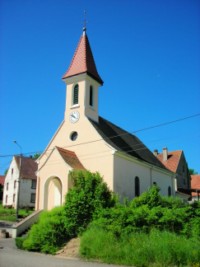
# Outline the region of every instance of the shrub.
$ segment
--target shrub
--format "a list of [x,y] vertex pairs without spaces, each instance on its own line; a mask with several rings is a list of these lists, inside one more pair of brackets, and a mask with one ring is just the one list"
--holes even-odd
[[113,206],[115,202],[112,194],[103,180],[99,173],[92,173],[88,171],[72,171],[71,176],[72,182],[74,186],[70,190],[66,196],[66,201],[64,206],[65,212],[65,218],[66,216],[65,224],[69,231],[71,236],[76,236],[86,228],[89,222],[91,222],[93,218],[101,209]]
[[144,232],[146,233],[150,232],[152,228],[156,228],[160,230],[165,230],[174,232],[179,234],[183,234],[189,237],[200,237],[200,219],[199,204],[195,204],[191,205],[183,203],[178,199],[170,197],[169,199],[159,196],[159,191],[157,187],[153,186],[149,191],[144,193],[139,197],[132,200],[129,204],[125,206],[119,204],[112,208],[113,209],[104,210],[100,213],[96,220],[95,224],[101,227],[106,230],[112,231],[118,237],[121,233]]
[[57,207],[50,211],[46,211],[42,213],[37,224],[34,224],[29,232],[27,237],[24,241],[23,244],[23,248],[28,250],[35,251],[42,251],[40,252],[55,254],[56,251],[68,240],[69,240],[69,236],[66,228],[65,227],[65,223],[64,208],[62,207]]
[[[85,171],[77,172],[71,172],[71,178],[73,182],[73,187],[66,196],[66,202],[64,206],[55,208],[52,210],[43,212],[39,219],[38,223],[34,224],[28,234],[27,238],[23,241],[22,246],[25,250],[38,251],[54,254],[60,247],[72,237],[76,236],[86,228],[88,224],[92,219],[94,215],[98,213],[102,209],[114,205],[114,200],[112,194],[107,187],[98,173],[92,173]],[[21,240],[18,240],[19,246],[21,246]]]
[[162,201],[162,199],[159,193],[160,190],[158,186],[157,185],[153,185],[149,190],[145,192],[140,196],[133,199],[131,203],[131,207],[138,207],[143,205],[147,205],[150,209],[151,208],[161,205]]
[[22,249],[23,249],[23,242],[24,242],[26,238],[24,237],[18,237],[15,239],[15,243],[17,247],[17,248]]

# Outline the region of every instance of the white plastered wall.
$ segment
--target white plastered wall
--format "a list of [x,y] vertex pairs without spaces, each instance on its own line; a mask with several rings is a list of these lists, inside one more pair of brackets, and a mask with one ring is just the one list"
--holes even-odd
[[125,197],[131,199],[135,197],[135,177],[137,176],[140,181],[140,194],[147,190],[151,187],[155,181],[160,188],[160,193],[163,195],[168,195],[168,187],[170,186],[172,190],[172,195],[175,195],[174,188],[174,181],[173,176],[170,172],[166,172],[161,169],[128,156],[122,153],[116,153],[114,163],[114,191],[121,196],[121,201]]
[[[17,199],[18,187],[18,182],[16,182],[16,186],[14,189],[14,185],[15,181],[18,181],[19,177],[19,170],[18,168],[15,160],[14,157],[13,157],[7,173],[5,179],[4,185],[3,202],[3,206],[14,206],[12,207],[16,208]],[[15,193],[15,202],[13,202],[13,196]]]

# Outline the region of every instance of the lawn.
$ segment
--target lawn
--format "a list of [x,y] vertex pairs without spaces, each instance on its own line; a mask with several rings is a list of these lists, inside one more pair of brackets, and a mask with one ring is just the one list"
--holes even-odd
[[183,235],[179,235],[165,231],[161,231],[154,229],[148,234],[142,233],[123,234],[119,237],[117,237],[112,233],[99,228],[92,227],[85,231],[81,239],[80,255],[87,259],[97,260],[106,263],[142,267],[154,267],[181,266],[200,267],[200,240],[193,238],[187,238]]
[[[0,220],[4,221],[8,221],[15,222],[16,220],[16,210],[12,208],[4,208],[1,203],[0,206]],[[19,209],[19,218],[24,218],[31,214],[33,211],[29,209]]]

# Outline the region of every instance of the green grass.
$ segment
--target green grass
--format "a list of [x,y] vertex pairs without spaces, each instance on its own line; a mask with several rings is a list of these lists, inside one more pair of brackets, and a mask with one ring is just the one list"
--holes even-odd
[[92,227],[85,232],[82,237],[81,240],[80,254],[85,258],[98,260],[103,262],[108,263],[141,267],[154,266],[152,267],[183,266],[189,266],[200,267],[200,241],[196,239],[188,239],[183,236],[179,236],[174,233],[165,232],[161,232],[157,230],[152,230],[150,234],[140,233],[134,233],[116,238],[111,232],[107,232],[99,228]]
[[[15,222],[16,220],[16,210],[12,208],[4,208],[0,203],[0,220],[7,221]],[[33,212],[32,210],[24,209],[20,209],[19,212],[19,217],[22,218],[26,217],[32,213]]]

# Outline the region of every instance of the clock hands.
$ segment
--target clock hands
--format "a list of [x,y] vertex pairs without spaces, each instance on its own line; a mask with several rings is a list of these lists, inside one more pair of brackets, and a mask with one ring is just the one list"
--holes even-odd
[[73,111],[72,113],[71,111],[70,117],[70,121],[74,123],[78,121],[79,117],[80,116],[78,111]]
[[71,117],[75,118],[77,117],[73,114],[71,114]]

